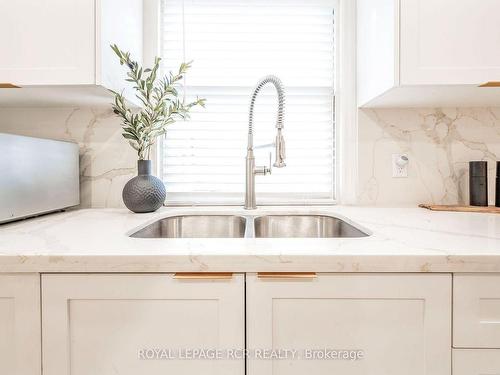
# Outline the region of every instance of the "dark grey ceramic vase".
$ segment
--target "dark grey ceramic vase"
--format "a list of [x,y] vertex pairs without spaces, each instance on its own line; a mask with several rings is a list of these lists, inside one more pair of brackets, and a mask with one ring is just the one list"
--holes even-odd
[[151,174],[151,160],[138,160],[138,176],[135,177],[128,181],[123,190],[122,196],[125,204],[128,209],[136,213],[144,213],[153,212],[159,209],[163,204],[166,197],[166,190],[162,181]]

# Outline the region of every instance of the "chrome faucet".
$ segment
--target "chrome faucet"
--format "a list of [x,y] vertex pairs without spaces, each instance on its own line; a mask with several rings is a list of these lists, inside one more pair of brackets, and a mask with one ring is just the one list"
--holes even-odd
[[271,173],[271,167],[261,166],[256,167],[255,162],[253,140],[253,113],[256,99],[259,92],[266,84],[271,83],[275,86],[278,97],[278,110],[276,124],[277,133],[274,145],[276,150],[275,161],[273,165],[278,168],[285,167],[285,142],[282,134],[284,111],[284,89],[281,80],[275,76],[270,75],[261,79],[256,86],[251,97],[250,103],[249,114],[248,141],[246,161],[246,178],[245,209],[256,209],[255,180],[255,175],[266,175]]

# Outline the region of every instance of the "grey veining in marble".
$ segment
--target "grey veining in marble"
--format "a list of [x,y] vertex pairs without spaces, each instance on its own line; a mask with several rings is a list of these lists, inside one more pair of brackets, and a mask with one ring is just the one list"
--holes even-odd
[[[453,204],[466,202],[468,196],[467,173],[467,161],[472,160],[489,160],[490,172],[493,178],[493,160],[500,159],[500,108],[438,108],[434,109],[383,109],[359,111],[359,182],[358,203],[366,205],[415,205],[419,203],[434,203]],[[109,108],[0,108],[0,131],[26,135],[76,141],[80,144],[81,164],[81,190],[83,207],[105,207],[114,208],[123,207],[121,192],[126,182],[135,175],[136,154],[122,138],[119,119],[115,118]],[[405,179],[392,179],[391,158],[393,153],[407,153],[410,159],[409,177]],[[490,178],[490,191],[494,191],[492,178]],[[489,195],[493,203],[494,194]]]
[[304,209],[280,207],[259,208],[254,214],[301,213],[333,215],[357,224],[360,229],[371,234],[368,238],[231,238],[155,239],[133,238],[129,235],[164,216],[194,213],[245,214],[243,208],[219,207],[193,208],[162,208],[157,213],[137,215],[123,209],[87,209],[52,215],[0,226],[0,272],[168,272],[191,271],[217,272],[298,271],[333,272],[500,272],[500,215],[488,214],[434,212],[416,208],[392,208],[335,206]]
[[[500,108],[441,108],[439,109],[403,109],[359,110],[359,132],[360,136],[359,151],[359,174],[360,178],[359,203],[374,205],[390,205],[428,203],[441,204],[461,204],[468,203],[468,160],[485,160],[489,162],[489,175],[490,204],[494,204],[494,175],[495,161],[500,159]],[[395,153],[407,153],[409,158],[409,177],[405,179],[395,179],[391,177],[391,155]]]
[[122,189],[126,182],[136,174],[136,154],[122,138],[120,122],[108,108],[0,108],[0,131],[9,133],[77,142],[80,147],[80,162],[81,196],[82,207],[123,207],[121,196]]

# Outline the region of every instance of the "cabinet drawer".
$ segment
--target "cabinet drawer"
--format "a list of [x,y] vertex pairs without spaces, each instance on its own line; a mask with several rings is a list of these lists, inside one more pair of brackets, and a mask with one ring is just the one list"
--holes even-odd
[[500,274],[458,274],[454,276],[454,298],[453,307],[454,347],[461,348],[500,348]]
[[500,350],[488,349],[453,349],[453,375],[500,375]]
[[[182,356],[180,350],[244,348],[244,275],[234,275],[230,278],[197,279],[193,278],[176,278],[171,274],[75,274],[71,275],[43,275],[42,280],[43,375],[70,375],[109,374],[131,375],[144,374],[152,375],[177,374],[244,375],[244,359],[225,360],[209,360]],[[154,354],[157,349],[162,351]]]

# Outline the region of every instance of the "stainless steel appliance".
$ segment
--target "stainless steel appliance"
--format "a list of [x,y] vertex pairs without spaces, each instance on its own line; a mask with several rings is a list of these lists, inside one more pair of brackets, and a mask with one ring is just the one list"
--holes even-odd
[[60,210],[79,204],[79,160],[78,145],[74,143],[0,133],[0,223]]

